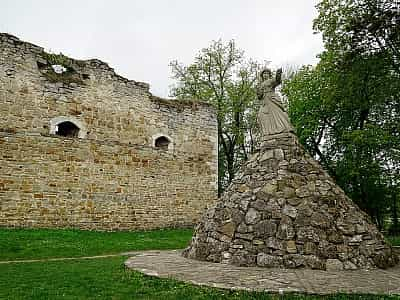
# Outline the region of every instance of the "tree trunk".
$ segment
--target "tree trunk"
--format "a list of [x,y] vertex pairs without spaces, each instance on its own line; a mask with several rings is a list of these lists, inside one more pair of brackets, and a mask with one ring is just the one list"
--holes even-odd
[[397,194],[395,191],[391,196],[392,200],[391,207],[392,221],[392,225],[389,231],[391,235],[399,235],[400,233],[399,223],[398,218],[398,211],[397,198]]

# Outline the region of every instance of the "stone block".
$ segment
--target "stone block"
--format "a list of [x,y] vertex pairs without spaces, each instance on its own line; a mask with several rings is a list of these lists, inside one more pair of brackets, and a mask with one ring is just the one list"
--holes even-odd
[[340,260],[336,259],[327,259],[326,262],[326,271],[339,271],[343,270],[344,267],[342,262]]
[[278,267],[282,265],[282,261],[283,261],[282,257],[270,255],[263,253],[259,253],[257,256],[257,265],[261,267]]
[[291,254],[296,253],[297,253],[297,251],[296,242],[293,240],[289,241],[287,241],[286,244],[286,251]]
[[260,216],[261,216],[259,212],[253,208],[250,208],[246,214],[245,216],[245,220],[246,224],[255,224],[260,220]]
[[231,220],[228,221],[220,227],[220,232],[230,237],[233,237],[235,230],[235,226]]

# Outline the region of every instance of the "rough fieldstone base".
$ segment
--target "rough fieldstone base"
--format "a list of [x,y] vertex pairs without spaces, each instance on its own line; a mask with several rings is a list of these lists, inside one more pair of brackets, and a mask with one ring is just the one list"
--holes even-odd
[[189,248],[184,253],[185,257],[201,260],[226,263],[241,266],[250,266],[292,268],[304,268],[328,270],[384,268],[394,266],[399,260],[368,216],[353,203],[315,160],[306,153],[295,135],[290,132],[269,137],[262,145],[260,151],[251,157],[242,168],[217,204],[205,213],[197,227]]
[[195,284],[221,288],[261,291],[284,293],[291,292],[296,292],[318,294],[349,293],[374,294],[400,294],[400,266],[384,270],[376,269],[372,270],[338,271],[329,271],[302,269],[277,269],[254,267],[239,267],[231,265],[198,261],[184,258],[179,251],[147,251],[130,258],[125,262],[126,266],[148,275],[164,278],[172,278]]

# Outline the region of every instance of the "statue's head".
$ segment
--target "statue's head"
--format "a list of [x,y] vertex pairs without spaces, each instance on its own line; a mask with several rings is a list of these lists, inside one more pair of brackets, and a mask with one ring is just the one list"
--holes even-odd
[[272,77],[272,71],[270,69],[266,68],[262,70],[260,74],[260,78],[263,80],[264,80],[268,79]]

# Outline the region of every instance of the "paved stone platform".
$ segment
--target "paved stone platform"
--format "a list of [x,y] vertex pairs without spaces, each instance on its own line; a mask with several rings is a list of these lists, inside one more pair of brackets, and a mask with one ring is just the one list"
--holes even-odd
[[379,269],[333,272],[305,269],[276,269],[253,267],[237,267],[230,265],[205,262],[188,259],[181,256],[181,251],[177,250],[170,251],[147,251],[133,254],[124,264],[128,267],[148,275],[164,278],[171,278],[195,284],[221,288],[251,290],[282,293],[293,292],[316,294],[351,293],[374,294],[400,294],[400,266],[385,270]]

